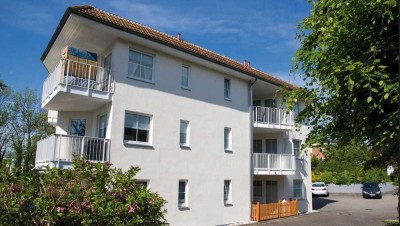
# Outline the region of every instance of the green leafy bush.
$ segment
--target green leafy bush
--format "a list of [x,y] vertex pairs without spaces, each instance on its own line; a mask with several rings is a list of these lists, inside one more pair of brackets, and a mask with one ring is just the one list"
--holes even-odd
[[326,183],[332,183],[334,182],[334,178],[332,173],[328,171],[324,172],[323,171],[320,175],[321,182],[322,181]]
[[385,172],[383,170],[376,168],[371,168],[373,169],[369,169],[365,172],[364,181],[365,182],[373,182],[382,183],[380,182],[385,181]]
[[132,167],[124,173],[121,169],[112,168],[106,163],[92,163],[82,160],[74,160],[72,169],[47,169],[43,174],[33,174],[18,176],[5,164],[0,165],[0,222],[10,225],[128,225],[167,225],[164,216],[166,212],[164,208],[165,200],[158,195],[135,183],[135,176],[140,168]]

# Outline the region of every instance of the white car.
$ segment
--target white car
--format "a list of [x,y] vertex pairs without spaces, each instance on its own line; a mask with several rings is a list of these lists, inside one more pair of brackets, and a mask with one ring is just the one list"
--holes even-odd
[[329,192],[327,186],[324,182],[313,182],[312,185],[312,195],[320,195],[329,196]]

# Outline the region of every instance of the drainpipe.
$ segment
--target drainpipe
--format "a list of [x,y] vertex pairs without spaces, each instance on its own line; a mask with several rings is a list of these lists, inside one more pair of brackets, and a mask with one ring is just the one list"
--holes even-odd
[[250,122],[250,148],[251,146],[250,155],[250,192],[249,190],[251,200],[250,207],[250,219],[251,217],[251,205],[253,202],[253,176],[254,172],[253,165],[253,131],[254,127],[253,118],[253,98],[252,87],[258,79],[256,77],[254,81],[249,80],[248,87],[249,96],[248,101],[250,117],[249,116]]

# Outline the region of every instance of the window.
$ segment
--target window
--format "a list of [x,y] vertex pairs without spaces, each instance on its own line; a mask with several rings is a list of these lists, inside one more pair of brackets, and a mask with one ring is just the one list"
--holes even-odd
[[180,145],[183,146],[189,146],[189,132],[188,134],[189,127],[189,123],[190,122],[181,120],[180,123]]
[[182,70],[181,83],[181,87],[185,89],[189,89],[190,83],[190,68],[186,66],[182,66]]
[[107,114],[103,114],[105,115],[101,115],[98,119],[98,137],[101,138],[105,138],[106,134],[107,126]]
[[230,204],[232,203],[231,196],[231,181],[229,180],[224,180],[224,204]]
[[150,129],[150,118],[151,117],[132,113],[127,113],[125,114],[124,135],[124,140],[128,141],[143,142],[149,143]]
[[253,196],[256,197],[262,197],[262,181],[256,180],[254,181],[253,182]]
[[299,157],[300,155],[300,151],[301,141],[299,140],[293,140],[293,152],[296,157]]
[[272,153],[277,154],[277,139],[267,139],[265,140],[266,144],[266,153]]
[[224,79],[224,98],[226,99],[230,99],[230,93],[231,95],[230,90],[230,80],[228,79]]
[[231,128],[224,128],[224,149],[227,150],[232,150],[231,132]]
[[253,153],[262,153],[262,140],[253,140]]
[[297,116],[300,112],[300,104],[299,103],[295,103],[294,108],[294,116]]
[[153,56],[139,52],[134,50],[130,50],[129,55],[129,59],[128,76],[134,78],[136,78],[147,81],[153,81]]
[[81,136],[85,136],[86,119],[73,119],[71,120],[70,135]]
[[188,205],[188,196],[187,191],[188,181],[184,180],[180,180],[179,182],[178,199],[178,206],[181,207],[187,207]]
[[143,186],[144,188],[149,189],[149,180],[136,180],[135,183],[137,185]]
[[303,197],[303,180],[294,180],[293,183],[293,197],[298,199],[302,199]]

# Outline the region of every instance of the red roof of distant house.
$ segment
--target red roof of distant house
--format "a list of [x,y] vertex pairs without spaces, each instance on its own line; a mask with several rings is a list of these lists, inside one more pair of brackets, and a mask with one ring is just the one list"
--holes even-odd
[[40,59],[43,61],[57,37],[69,16],[72,13],[92,20],[133,34],[165,45],[218,64],[235,70],[248,75],[271,83],[279,86],[283,86],[292,89],[298,89],[298,87],[294,85],[272,76],[254,68],[249,65],[241,63],[225,56],[216,53],[178,38],[153,29],[143,25],[121,17],[96,8],[92,6],[73,6],[68,8],[65,14],[45,51]]

